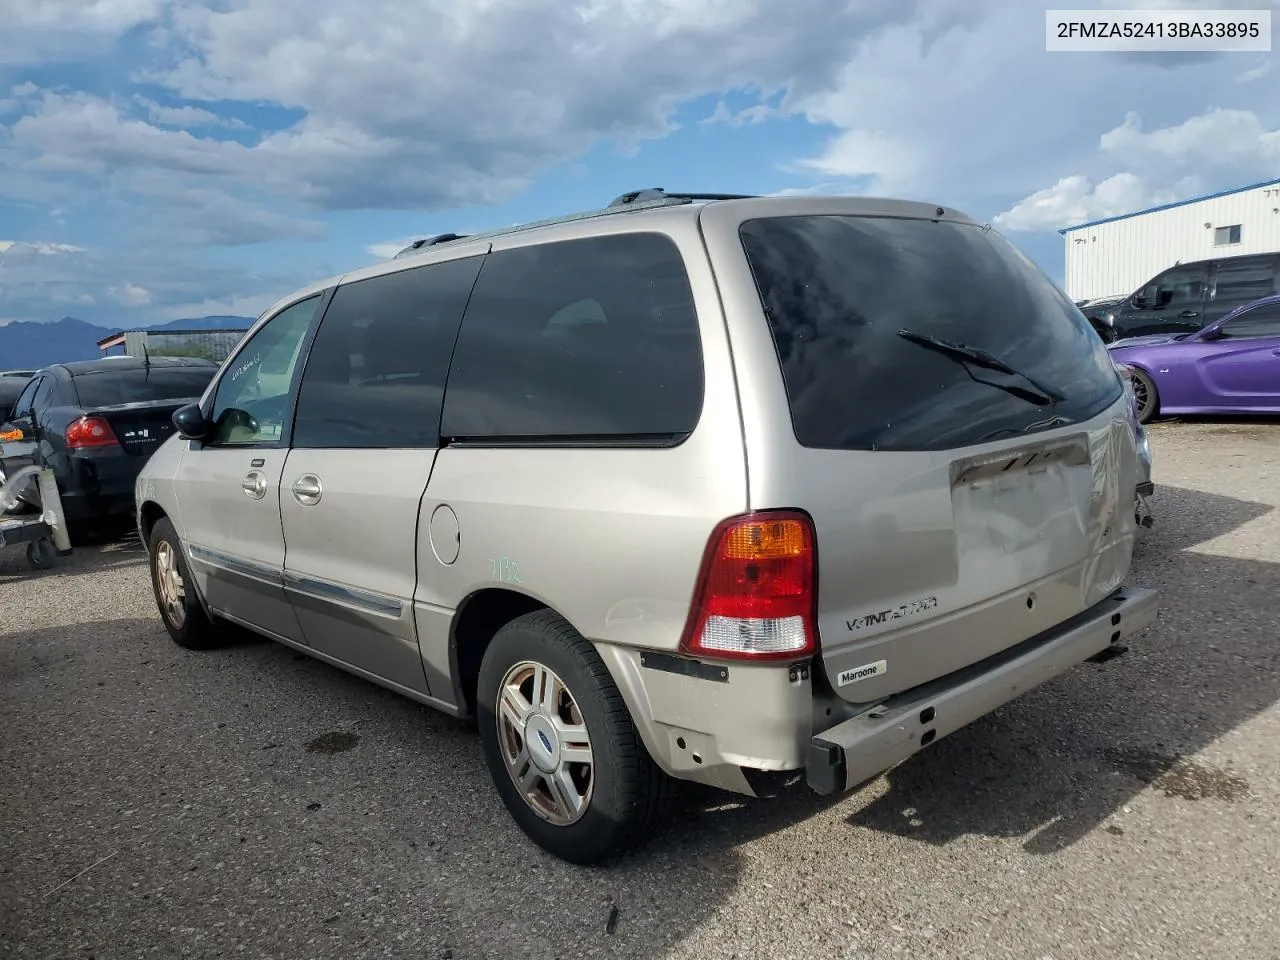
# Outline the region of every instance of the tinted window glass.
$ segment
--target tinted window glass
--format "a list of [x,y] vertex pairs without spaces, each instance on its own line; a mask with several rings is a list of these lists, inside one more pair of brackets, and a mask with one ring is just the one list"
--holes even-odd
[[647,232],[560,242],[491,253],[483,266],[462,326],[449,379],[441,433],[454,438],[579,438],[588,440],[630,437],[634,441],[675,438],[694,430],[702,408],[703,370],[696,314],[688,278],[678,249],[669,238]]
[[14,404],[13,413],[15,417],[23,417],[28,416],[32,413],[34,396],[40,384],[41,380],[32,380],[24,388]]
[[1235,260],[1220,260],[1217,266],[1217,275],[1213,284],[1213,298],[1220,301],[1226,298],[1246,302],[1267,296],[1275,291],[1275,257],[1240,257]]
[[[946,222],[828,215],[761,219],[742,224],[741,235],[780,359],[797,440],[808,447],[860,450],[946,449],[1036,429],[1051,417],[1079,420],[1093,416],[1119,397],[1121,388],[1107,350],[1078,309],[1031,262],[997,234],[979,227]],[[987,351],[1022,374],[1007,374],[918,341],[930,337]],[[1054,403],[1046,390],[1063,397]]]
[[227,370],[217,388],[212,411],[213,429],[208,443],[216,445],[242,445],[273,444],[280,441],[288,408],[290,388],[302,345],[321,298],[316,296],[289,306],[266,322],[228,362]]
[[1193,308],[1199,305],[1203,299],[1206,291],[1208,276],[1208,265],[1201,264],[1177,268],[1166,272],[1149,285],[1143,292],[1146,299],[1141,308],[1161,310],[1182,307]]
[[1262,306],[1249,311],[1236,318],[1225,323],[1221,329],[1224,335],[1231,338],[1261,338],[1280,337],[1280,304]]
[[38,414],[51,405],[51,398],[56,386],[56,378],[53,376],[45,376],[41,381],[37,389],[32,402],[33,409]]
[[461,316],[483,258],[474,258],[424,266],[339,286],[324,316],[304,370],[292,440],[293,447],[434,447],[437,443],[444,383]]
[[191,398],[199,398],[218,369],[213,366],[201,366],[170,368],[153,366],[152,368],[108,369],[75,375],[73,381],[81,407],[92,408],[136,402]]

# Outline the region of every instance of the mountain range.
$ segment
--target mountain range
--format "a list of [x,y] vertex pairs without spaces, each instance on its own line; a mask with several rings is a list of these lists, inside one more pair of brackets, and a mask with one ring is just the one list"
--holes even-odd
[[[54,322],[14,322],[0,327],[0,370],[19,369],[34,369],[50,364],[95,359],[103,355],[97,346],[98,341],[120,332],[119,328],[102,327],[70,316]],[[185,318],[147,327],[148,330],[245,329],[254,323],[254,318],[231,316],[208,316],[199,318]]]

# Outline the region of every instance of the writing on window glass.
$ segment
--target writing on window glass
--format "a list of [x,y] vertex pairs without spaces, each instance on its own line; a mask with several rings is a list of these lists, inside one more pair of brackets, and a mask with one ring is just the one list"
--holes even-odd
[[229,376],[229,380],[233,382],[261,361],[261,353],[255,353],[253,357],[234,368]]
[[518,562],[505,556],[489,559],[491,578],[500,582],[522,583]]

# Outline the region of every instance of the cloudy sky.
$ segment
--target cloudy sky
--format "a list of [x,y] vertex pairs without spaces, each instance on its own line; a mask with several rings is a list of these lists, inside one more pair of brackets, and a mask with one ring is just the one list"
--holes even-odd
[[[624,190],[653,186],[717,192],[860,192],[932,200],[993,222],[1058,279],[1062,278],[1060,226],[1280,175],[1280,54],[1156,55],[1045,53],[1044,4],[1015,0],[119,0],[0,0],[0,322],[77,317],[117,328],[214,313],[251,315],[296,286],[386,257],[411,237],[446,231],[467,232],[602,205]],[[1202,5],[1280,8],[1280,0]],[[1198,6],[1184,1],[1130,6]]]

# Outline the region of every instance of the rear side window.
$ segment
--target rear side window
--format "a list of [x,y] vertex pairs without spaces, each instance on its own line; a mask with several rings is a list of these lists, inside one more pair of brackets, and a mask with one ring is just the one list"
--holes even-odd
[[474,257],[409,269],[339,286],[323,317],[304,370],[295,419],[292,446],[300,448],[419,448],[437,446],[444,384],[461,317],[483,258]]
[[1265,305],[1255,308],[1224,324],[1221,329],[1225,337],[1246,339],[1269,338],[1280,338],[1280,303]]
[[492,253],[486,259],[462,325],[449,377],[441,433],[450,438],[525,442],[552,441],[647,444],[677,441],[695,428],[702,407],[703,367],[697,320],[689,281],[679,249],[661,234],[639,233],[558,242]]
[[138,402],[200,398],[218,368],[210,366],[136,368],[95,371],[74,376],[73,383],[82,409]]
[[[821,215],[758,219],[744,223],[739,231],[763,304],[782,369],[795,435],[805,447],[851,450],[942,450],[1091,418],[1120,397],[1121,387],[1106,349],[1078,309],[1030,261],[996,233],[978,226],[942,221]],[[921,341],[928,339],[977,349],[1017,371],[1014,375]]]
[[56,385],[56,380],[54,375],[43,377],[40,383],[33,398],[32,405],[35,412],[39,413],[50,404],[50,400],[55,391]]
[[1228,299],[1244,303],[1267,296],[1275,292],[1276,268],[1276,258],[1269,256],[1243,257],[1227,259],[1218,262],[1215,280],[1215,299]]
[[35,394],[41,383],[41,380],[33,379],[26,386],[19,395],[13,406],[13,415],[17,417],[29,416],[33,411]]

